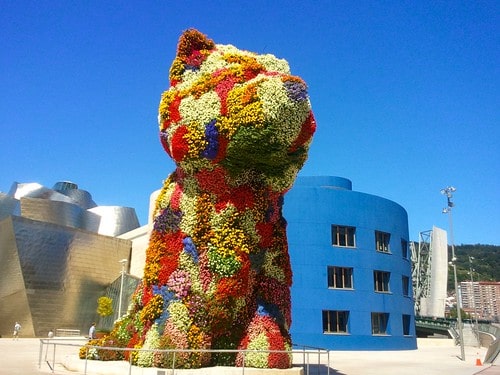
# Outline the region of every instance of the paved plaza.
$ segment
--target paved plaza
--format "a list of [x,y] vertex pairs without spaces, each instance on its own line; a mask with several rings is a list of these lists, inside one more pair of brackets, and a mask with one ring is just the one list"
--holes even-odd
[[[486,352],[486,348],[465,347],[466,361],[459,360],[460,348],[453,345],[451,340],[445,339],[418,339],[418,350],[392,351],[330,351],[330,375],[475,375],[500,375],[500,366],[488,364],[477,366],[477,359],[483,362]],[[10,338],[0,338],[0,375],[36,375],[53,373],[49,365],[55,362],[54,373],[58,375],[83,374],[85,369],[85,361],[78,360],[78,347],[86,342],[83,338],[78,341],[71,341],[75,346],[58,346],[54,356],[53,345],[44,348],[41,352],[40,340],[35,338],[21,338],[15,341]],[[147,369],[133,367],[131,370],[126,362],[111,362],[89,361],[87,365],[87,374],[92,375],[138,374],[142,375],[153,374],[170,374],[169,370]],[[311,375],[316,374],[320,375],[327,374],[326,362],[319,365],[311,358],[310,369]],[[270,374],[264,370],[238,369],[238,374]],[[223,370],[213,372],[197,370],[196,374],[219,374]],[[189,373],[196,373],[189,370],[176,370],[176,374],[183,375]],[[294,356],[294,362],[298,364],[302,360],[302,356]],[[60,339],[55,339],[57,343],[67,342]],[[39,358],[41,361],[39,369]]]

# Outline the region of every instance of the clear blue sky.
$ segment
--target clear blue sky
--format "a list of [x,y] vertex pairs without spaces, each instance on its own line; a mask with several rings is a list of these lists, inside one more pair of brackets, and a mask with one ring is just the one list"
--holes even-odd
[[318,128],[303,175],[333,175],[352,179],[354,190],[385,197],[402,205],[409,214],[410,240],[418,240],[418,233],[438,226],[448,231],[448,217],[440,212],[447,202],[440,189],[450,184],[456,187],[453,221],[455,244],[500,244],[500,176],[499,77],[500,1],[211,1],[48,1],[0,0],[0,191],[7,192],[13,182],[38,182],[50,187],[59,180],[70,180],[91,193],[97,204],[135,207],[142,225],[147,221],[149,196],[175,168],[158,141],[157,110],[161,93],[168,88],[168,72],[180,33],[193,26],[220,44],[233,44],[239,48],[287,59],[294,73],[307,81]]

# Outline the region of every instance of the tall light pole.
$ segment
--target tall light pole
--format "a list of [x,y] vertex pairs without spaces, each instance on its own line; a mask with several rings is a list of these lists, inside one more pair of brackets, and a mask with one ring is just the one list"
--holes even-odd
[[123,290],[124,279],[126,263],[127,265],[128,261],[127,259],[123,259],[118,262],[122,264],[121,275],[121,281],[119,295],[118,317],[118,319],[120,319],[122,315],[121,312],[122,308]]
[[456,267],[456,259],[454,245],[453,232],[452,209],[454,207],[454,203],[452,201],[452,193],[456,191],[455,187],[450,186],[441,190],[441,193],[447,197],[447,206],[441,212],[448,214],[449,220],[450,238],[452,253],[452,263],[454,274],[454,285],[456,297],[457,309],[457,321],[459,334],[459,338],[461,350],[461,360],[465,361],[464,341],[463,334],[462,320],[461,315],[461,303],[458,292],[457,272]]
[[478,347],[480,347],[480,338],[479,336],[477,312],[475,298],[475,294],[473,280],[473,271],[474,271],[473,267],[473,263],[474,257],[469,256],[470,269],[471,285],[471,291],[473,307],[475,323],[476,335],[477,337]]

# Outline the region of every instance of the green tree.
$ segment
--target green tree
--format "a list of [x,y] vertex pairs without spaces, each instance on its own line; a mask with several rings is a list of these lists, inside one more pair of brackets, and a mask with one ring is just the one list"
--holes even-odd
[[[450,309],[449,316],[451,318],[455,318],[455,320],[458,316],[457,315],[457,310],[456,306]],[[464,319],[469,319],[471,318],[470,314],[466,313],[463,309],[460,309],[461,313],[461,318]]]
[[98,298],[97,303],[98,301],[97,313],[102,317],[106,317],[112,314],[113,314],[112,299],[109,297],[103,296]]
[[[457,271],[457,282],[466,281],[470,281],[471,278],[470,271],[471,266],[473,270],[473,281],[500,281],[500,262],[497,261],[500,257],[500,246],[479,244],[471,245],[463,244],[455,246],[455,250]],[[454,290],[453,270],[450,266],[448,274],[448,290]],[[448,259],[452,259],[451,252],[451,246],[448,246]],[[472,257],[472,264],[469,257]]]

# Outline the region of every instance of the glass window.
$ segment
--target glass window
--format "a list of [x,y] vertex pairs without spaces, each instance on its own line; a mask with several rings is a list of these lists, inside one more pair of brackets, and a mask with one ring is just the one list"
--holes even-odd
[[409,296],[409,277],[407,276],[402,276],[402,283],[403,295],[405,296]]
[[323,333],[348,333],[348,327],[349,311],[325,310],[322,311],[323,325]]
[[408,259],[408,242],[406,240],[402,239],[401,241],[402,255],[403,258]]
[[328,287],[330,288],[353,289],[353,268],[347,267],[328,266]]
[[371,312],[372,328],[372,333],[373,335],[382,334],[387,334],[387,327],[388,323],[389,315],[388,313],[383,313],[373,312],[372,314]]
[[403,335],[407,336],[410,335],[410,328],[411,316],[409,315],[404,314],[402,315],[403,331]]
[[390,291],[389,286],[390,276],[390,272],[380,271],[377,270],[373,272],[374,278],[374,290],[378,292],[388,292]]
[[375,231],[376,249],[378,251],[388,253],[390,252],[390,246],[389,248],[390,238],[390,234],[385,232]]
[[355,247],[355,229],[354,227],[335,225],[331,225],[332,246],[349,247]]

